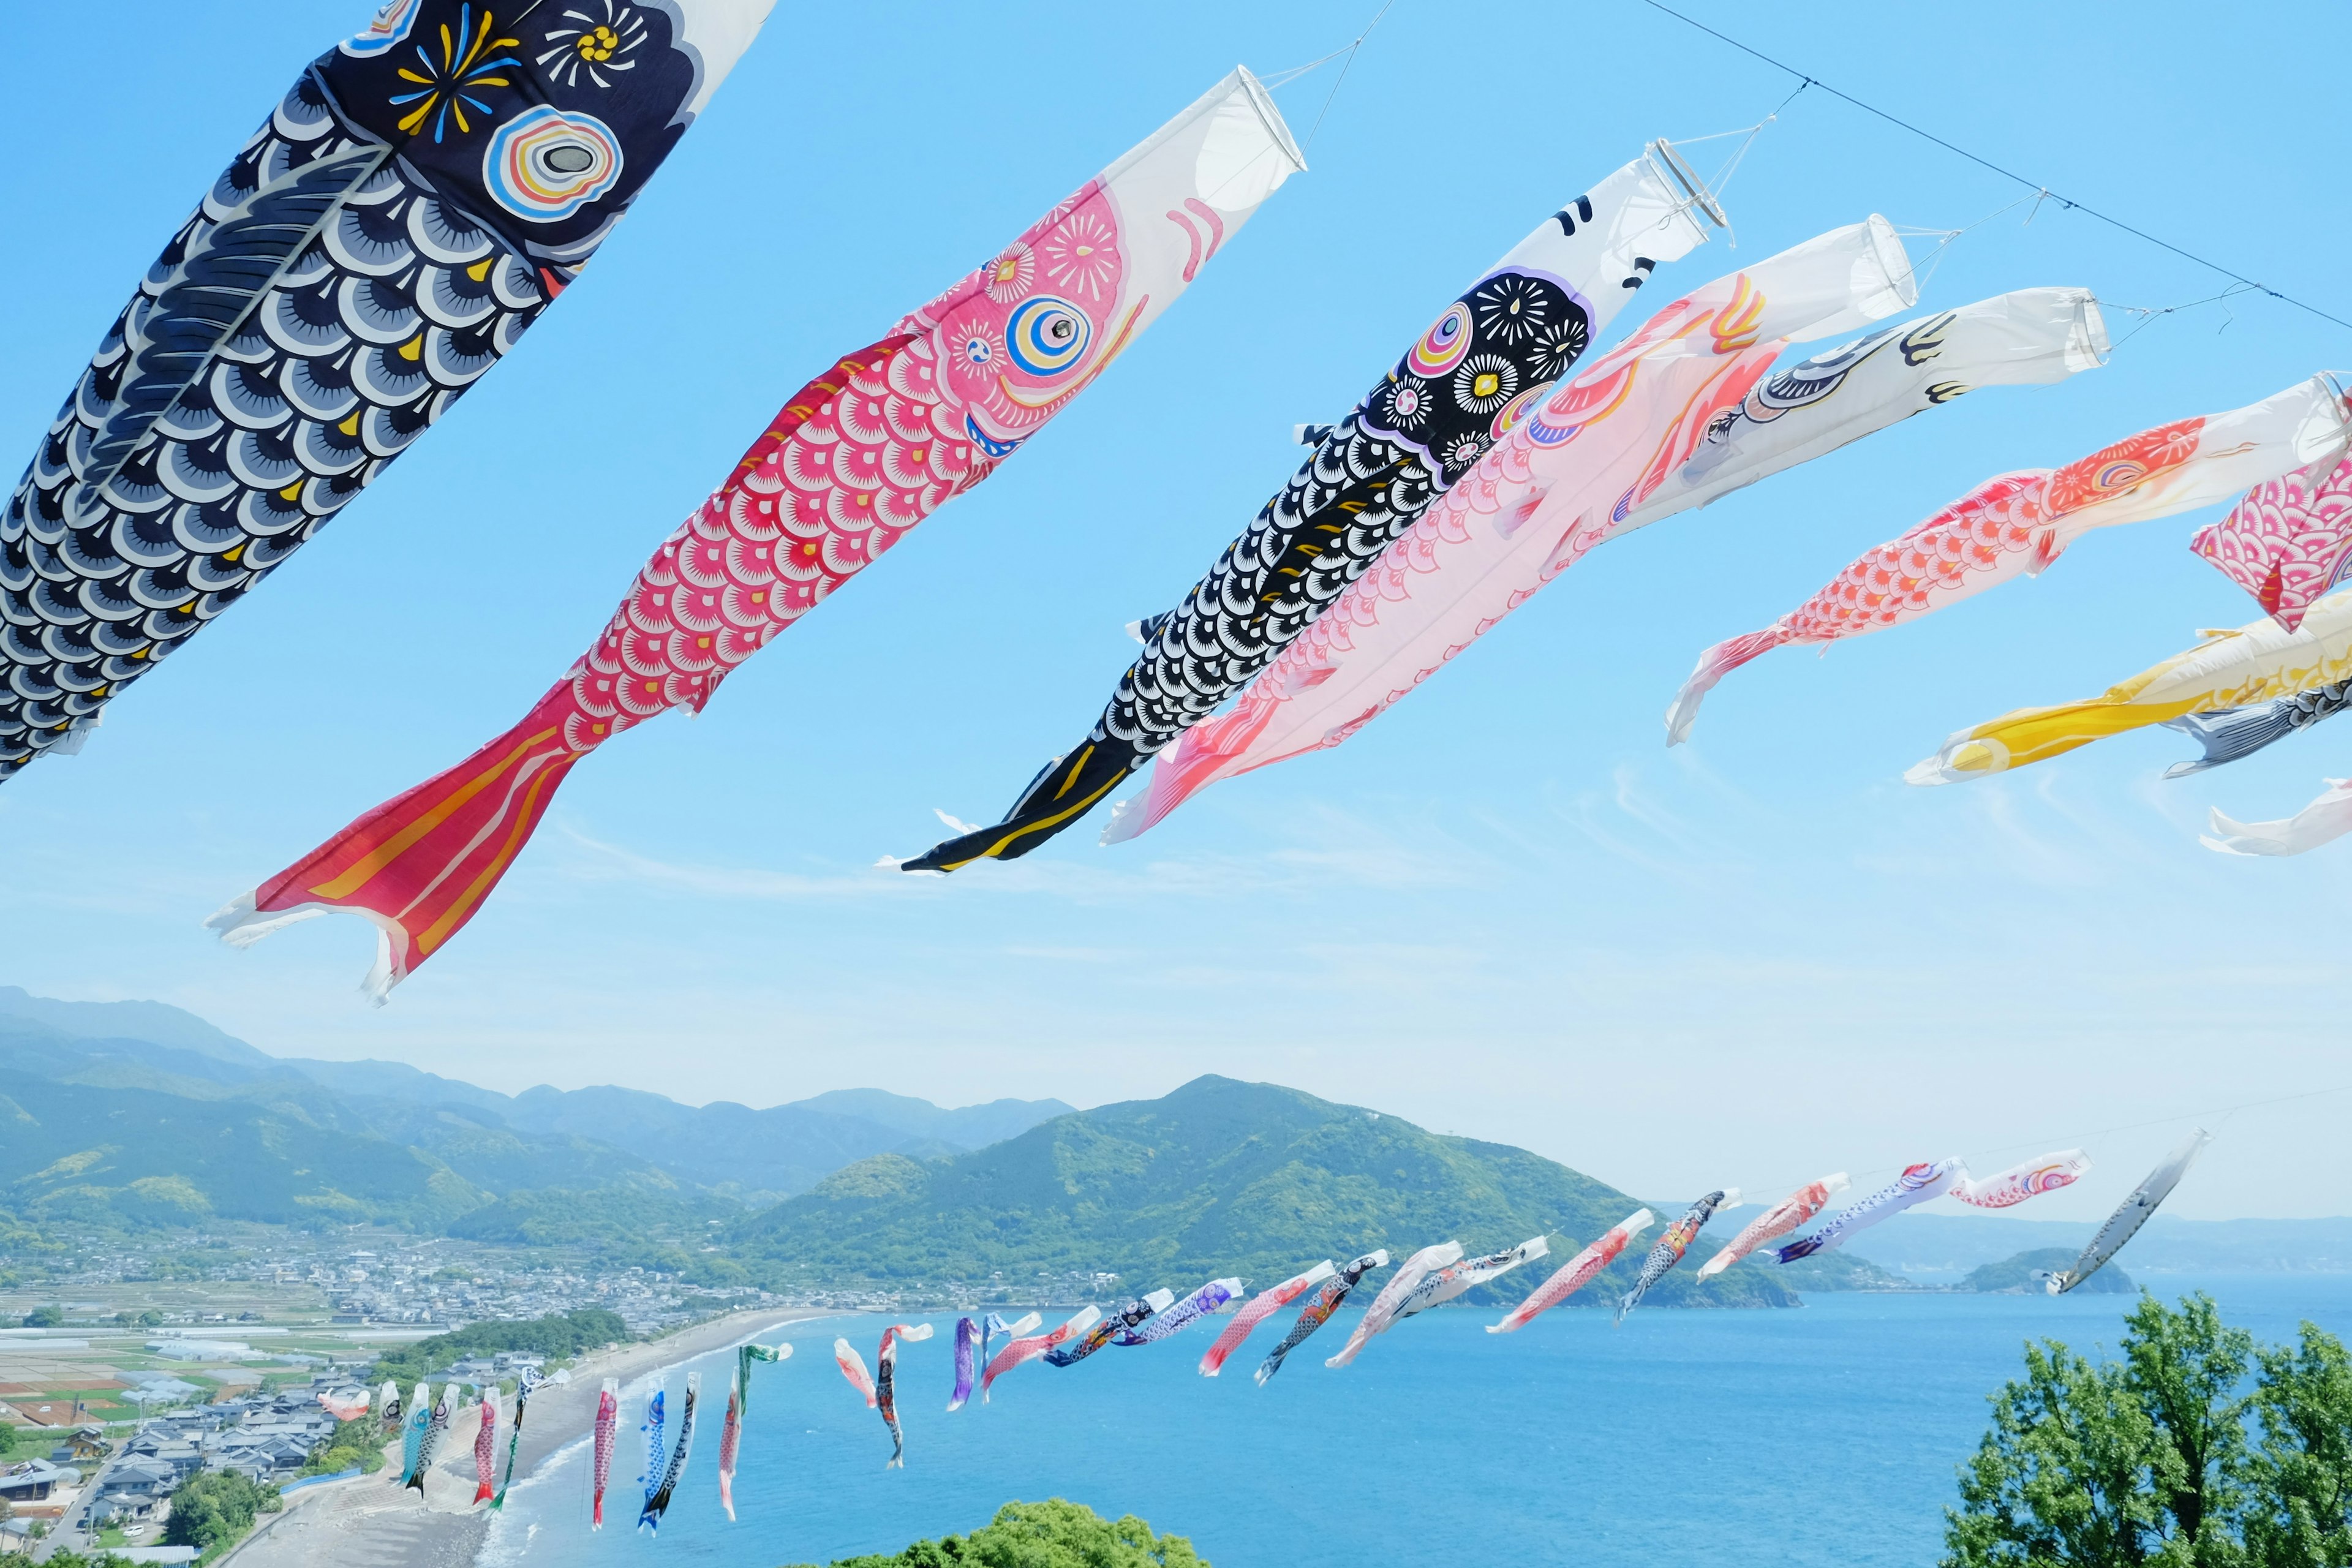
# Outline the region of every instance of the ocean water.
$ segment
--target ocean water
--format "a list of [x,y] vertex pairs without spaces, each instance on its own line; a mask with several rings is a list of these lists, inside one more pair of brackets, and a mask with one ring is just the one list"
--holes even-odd
[[[484,1548],[485,1568],[591,1568],[661,1560],[735,1568],[826,1561],[979,1526],[1004,1501],[1060,1496],[1189,1537],[1215,1568],[1351,1568],[1370,1558],[1506,1550],[1605,1568],[1664,1568],[1727,1563],[1912,1567],[1935,1561],[1956,1470],[1986,1428],[1986,1396],[2016,1373],[2029,1336],[2112,1346],[2132,1296],[1829,1295],[1789,1311],[1643,1310],[1615,1330],[1603,1310],[1558,1309],[1511,1337],[1485,1333],[1497,1313],[1445,1309],[1399,1324],[1343,1371],[1320,1364],[1343,1343],[1355,1316],[1335,1318],[1263,1389],[1249,1375],[1292,1315],[1265,1324],[1214,1381],[1194,1370],[1215,1329],[1202,1323],[1153,1347],[1106,1349],[1070,1370],[1033,1363],[998,1381],[992,1405],[943,1412],[952,1381],[952,1314],[899,1356],[898,1407],[907,1436],[906,1468],[887,1471],[888,1433],[833,1365],[831,1342],[845,1334],[872,1365],[884,1319],[837,1318],[789,1326],[793,1360],[758,1369],[730,1524],[717,1500],[716,1455],[731,1352],[698,1359],[708,1405],[686,1480],[656,1539],[635,1533],[646,1380],[626,1389],[604,1530],[590,1533],[587,1442],[567,1448],[514,1492]],[[2352,1274],[2151,1278],[2165,1300],[2201,1288],[2263,1340],[2289,1339],[2304,1318],[2352,1339]],[[674,1412],[684,1369],[665,1374]]]

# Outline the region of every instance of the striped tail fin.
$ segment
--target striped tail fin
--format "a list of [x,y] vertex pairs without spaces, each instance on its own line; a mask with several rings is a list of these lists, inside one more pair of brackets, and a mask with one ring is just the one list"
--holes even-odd
[[2199,759],[2172,765],[2163,776],[2174,779],[2236,761],[2352,706],[2352,683],[2340,683],[2280,698],[2255,706],[2180,717],[2168,721],[2166,727],[2185,732],[2199,742],[2205,753]]
[[233,946],[247,946],[284,925],[339,910],[361,915],[379,928],[379,957],[362,987],[376,1004],[468,921],[527,843],[569,768],[585,753],[568,743],[564,719],[575,713],[568,680],[549,692],[525,720],[460,763],[363,815],[321,846],[211,917],[206,924]]
[[1693,672],[1682,687],[1666,715],[1667,744],[1672,747],[1685,741],[1705,695],[1729,671],[1795,638],[1786,625],[1778,623],[1763,630],[1738,637],[1714,646],[1702,654]]

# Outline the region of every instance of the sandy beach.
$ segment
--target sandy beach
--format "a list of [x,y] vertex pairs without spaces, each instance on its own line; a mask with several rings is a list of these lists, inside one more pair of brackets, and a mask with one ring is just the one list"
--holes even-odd
[[[474,1505],[477,1485],[472,1451],[478,1418],[470,1412],[450,1428],[426,1479],[425,1496],[397,1486],[397,1444],[387,1445],[395,1463],[374,1476],[309,1489],[289,1497],[285,1513],[275,1517],[223,1563],[241,1568],[307,1568],[330,1562],[341,1568],[464,1568],[474,1561],[488,1529],[487,1510]],[[590,1355],[572,1364],[569,1383],[541,1385],[530,1401],[515,1475],[520,1482],[562,1447],[591,1432],[601,1380],[609,1376],[624,1382],[750,1338],[763,1338],[785,1324],[835,1314],[811,1310],[770,1310],[730,1314],[662,1339]],[[723,1385],[712,1415],[723,1407]]]

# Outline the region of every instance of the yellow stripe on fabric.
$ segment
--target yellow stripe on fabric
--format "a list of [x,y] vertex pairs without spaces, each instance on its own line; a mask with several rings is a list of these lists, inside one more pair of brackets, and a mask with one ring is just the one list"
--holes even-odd
[[1090,742],[1080,754],[1069,771],[1069,776],[1056,792],[1054,798],[1058,800],[1064,797],[1080,776],[1087,763],[1090,758],[1095,746]]
[[331,900],[347,899],[510,768],[528,752],[559,733],[551,727],[521,742],[493,767],[481,773],[337,878],[308,889],[316,897]]
[[[2052,758],[2099,740],[2165,721],[2200,710],[2202,700],[2193,698],[2162,704],[2118,703],[2098,700],[2020,711],[1981,726],[1970,733],[1969,741],[1955,750],[1948,767],[1968,773],[2000,771],[1995,759],[2005,755],[2005,766],[2014,768]],[[2005,752],[1976,743],[1990,740]]]
[[569,760],[546,769],[530,784],[511,830],[495,858],[448,910],[416,939],[420,958],[429,955],[470,912],[509,866],[532,829],[535,803],[551,784],[568,772]]
[[1007,847],[1024,835],[1039,832],[1082,814],[1117,786],[1123,775],[1116,775],[1100,788],[1075,805],[1039,822],[1014,829],[976,855],[946,865],[948,870],[959,869],[979,858],[997,857]]

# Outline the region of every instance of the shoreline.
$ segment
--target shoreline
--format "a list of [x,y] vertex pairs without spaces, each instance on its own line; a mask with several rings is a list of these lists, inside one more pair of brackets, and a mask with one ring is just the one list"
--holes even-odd
[[[386,1482],[384,1471],[347,1483],[311,1489],[289,1500],[286,1510],[223,1558],[217,1568],[306,1568],[330,1562],[341,1568],[471,1568],[488,1535],[490,1514],[472,1501],[477,1486],[471,1448],[478,1424],[466,1419],[452,1426],[428,1474],[424,1496]],[[761,1339],[791,1323],[845,1315],[837,1310],[772,1309],[730,1313],[655,1341],[637,1342],[585,1356],[572,1365],[568,1383],[541,1384],[526,1414],[514,1476],[519,1486],[559,1450],[592,1434],[601,1379],[633,1380],[751,1339]],[[397,1480],[397,1440],[391,1477]]]

